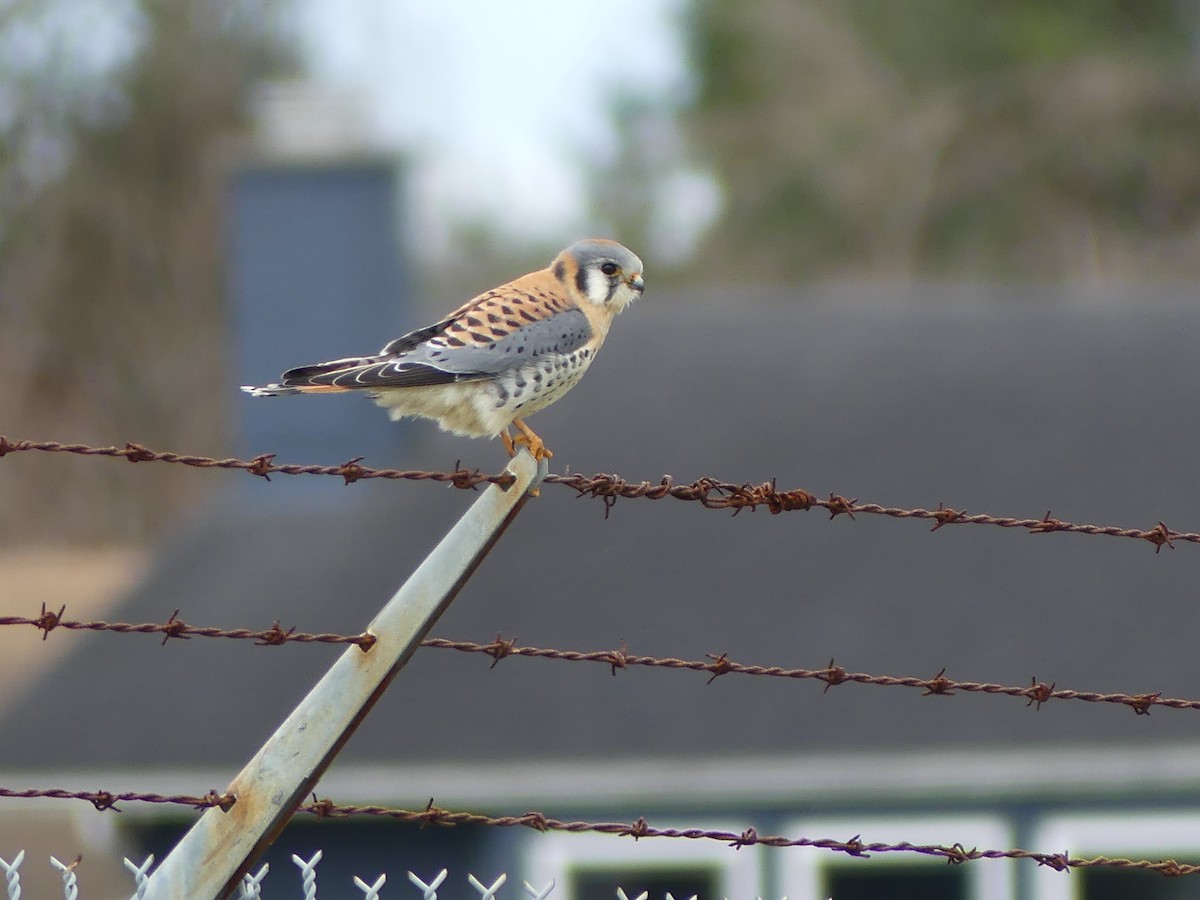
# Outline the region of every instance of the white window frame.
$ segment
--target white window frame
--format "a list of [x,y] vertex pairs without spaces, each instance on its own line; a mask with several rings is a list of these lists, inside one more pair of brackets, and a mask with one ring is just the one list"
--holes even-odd
[[[1112,810],[1046,816],[1034,831],[1033,844],[1029,849],[1049,853],[1068,853],[1074,857],[1103,856],[1158,860],[1171,858],[1192,863],[1200,854],[1200,813],[1175,810],[1143,810],[1128,812]],[[1033,900],[1075,900],[1079,895],[1073,876],[1042,866],[1033,873]]]
[[[788,821],[783,834],[789,837],[826,838],[847,841],[857,834],[863,843],[908,843],[951,846],[957,843],[968,849],[1006,849],[1010,847],[1013,833],[1009,822],[1000,816],[944,814],[946,815],[813,817]],[[908,852],[872,854],[866,859],[824,849],[799,847],[781,850],[781,892],[792,900],[825,900],[825,896],[819,893],[823,871],[831,867],[868,866],[882,864],[912,866],[948,866],[946,858]],[[1015,887],[1013,860],[971,860],[962,863],[971,900],[1011,900]]]
[[[558,900],[574,900],[570,887],[572,869],[578,867],[609,867],[650,868],[658,866],[702,866],[715,869],[718,874],[718,897],[739,898],[755,898],[761,895],[761,847],[751,846],[735,849],[717,840],[656,837],[634,839],[630,837],[593,833],[553,833],[529,834],[524,840],[523,865],[527,881],[539,891],[552,880],[557,884],[552,896]],[[745,824],[703,822],[669,823],[654,819],[651,824],[656,828],[697,828],[741,834],[745,829]]]

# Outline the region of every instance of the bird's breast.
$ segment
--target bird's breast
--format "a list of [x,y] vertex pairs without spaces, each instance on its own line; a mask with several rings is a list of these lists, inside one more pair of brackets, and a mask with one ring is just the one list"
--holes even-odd
[[495,404],[497,410],[509,411],[513,416],[520,417],[529,415],[553,403],[578,383],[594,358],[596,348],[585,346],[569,353],[547,355],[522,367],[501,374],[494,382]]

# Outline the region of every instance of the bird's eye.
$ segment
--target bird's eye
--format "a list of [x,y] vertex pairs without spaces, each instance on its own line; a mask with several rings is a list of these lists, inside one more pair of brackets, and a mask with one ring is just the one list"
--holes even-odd
[[600,267],[602,273],[607,276],[611,276],[617,273],[620,267],[614,262],[609,261],[602,264]]

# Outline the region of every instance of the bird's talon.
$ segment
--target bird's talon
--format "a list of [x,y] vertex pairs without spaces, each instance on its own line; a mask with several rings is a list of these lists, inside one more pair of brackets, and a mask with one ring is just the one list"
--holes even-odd
[[519,433],[516,437],[512,439],[514,446],[525,446],[537,462],[551,459],[554,454],[546,446],[542,439],[525,424],[523,420],[516,418],[512,423]]
[[537,462],[550,459],[555,455],[544,443],[540,438],[534,435],[532,440],[526,434],[520,434],[511,440],[514,447],[514,454],[516,447],[525,447]]

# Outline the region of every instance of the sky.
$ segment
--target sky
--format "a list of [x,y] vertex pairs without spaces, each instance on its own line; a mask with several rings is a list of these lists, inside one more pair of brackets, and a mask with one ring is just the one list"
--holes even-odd
[[[324,88],[343,92],[360,104],[369,138],[377,146],[402,150],[410,164],[411,197],[422,234],[431,242],[446,241],[446,223],[453,219],[478,221],[519,236],[546,240],[563,233],[575,235],[586,226],[582,161],[608,158],[616,147],[608,109],[623,92],[654,101],[684,98],[689,86],[684,48],[675,24],[682,0],[608,0],[602,5],[545,0],[514,0],[502,4],[477,0],[301,0],[300,30],[312,76]],[[683,171],[672,186],[689,222],[698,219],[692,207],[710,205],[701,179]]]

